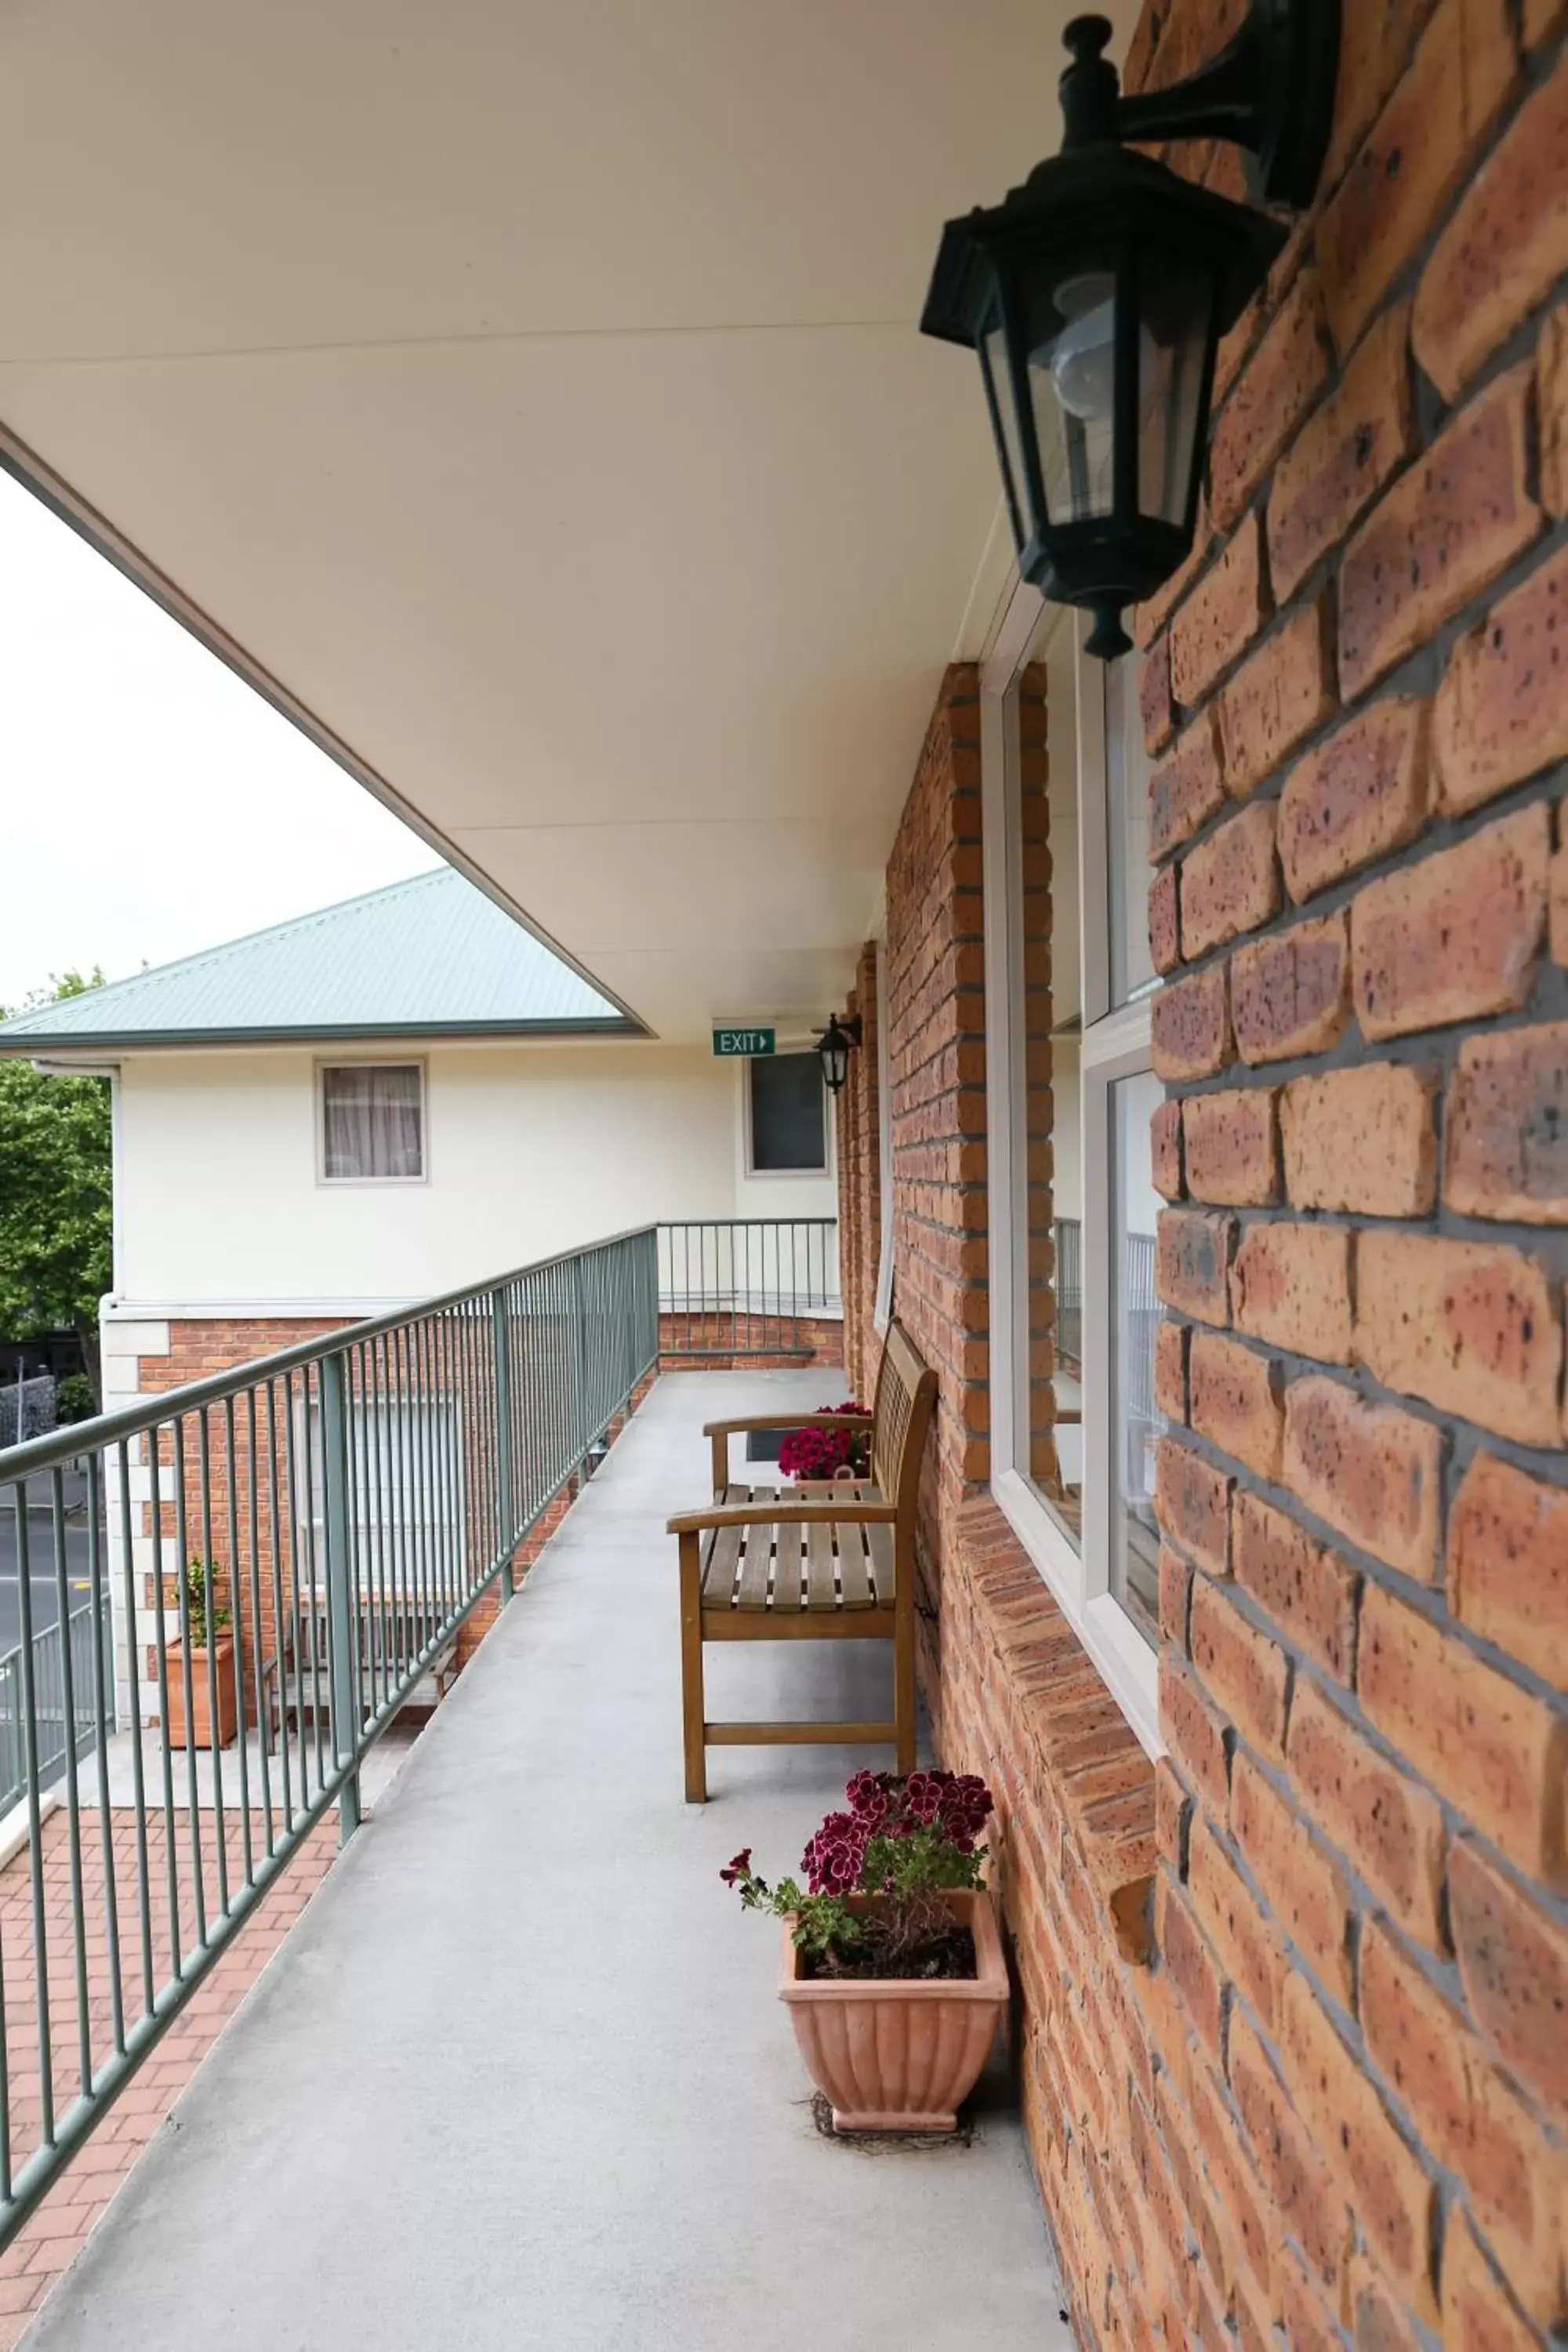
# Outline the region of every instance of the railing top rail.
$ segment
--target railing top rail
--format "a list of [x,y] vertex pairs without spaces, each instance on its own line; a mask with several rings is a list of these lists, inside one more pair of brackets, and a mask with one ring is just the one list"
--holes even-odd
[[321,1361],[397,1328],[488,1297],[512,1282],[658,1231],[652,1223],[628,1229],[499,1274],[492,1278],[364,1319],[110,1412],[84,1421],[0,1451],[0,1485],[7,1485],[58,1467],[85,1453],[137,1436],[176,1416],[245,1392],[261,1382]]
[[659,1220],[659,1230],[680,1230],[715,1229],[808,1224],[835,1225],[839,1222],[836,1214],[802,1213],[762,1218],[679,1218]]

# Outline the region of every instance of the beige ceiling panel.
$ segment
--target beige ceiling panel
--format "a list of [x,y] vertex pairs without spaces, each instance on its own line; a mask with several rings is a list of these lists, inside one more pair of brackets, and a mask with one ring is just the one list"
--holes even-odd
[[910,318],[920,304],[937,225],[947,213],[994,196],[1055,142],[1062,0],[272,0],[264,7],[212,0],[25,0],[0,12],[0,218],[8,224],[0,348],[9,357],[94,357],[542,331]]
[[994,468],[972,362],[921,341],[914,324],[942,216],[1003,189],[1055,142],[1061,0],[575,0],[567,9],[530,0],[289,0],[255,9],[190,0],[19,0],[0,24],[0,420],[411,811],[655,1028],[694,1035],[714,1016],[824,1012],[847,985],[943,663],[975,647],[997,593]]

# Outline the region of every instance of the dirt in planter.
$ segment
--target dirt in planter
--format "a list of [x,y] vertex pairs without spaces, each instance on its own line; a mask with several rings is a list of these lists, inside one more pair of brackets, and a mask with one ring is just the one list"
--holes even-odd
[[864,1946],[846,1957],[802,1953],[800,1972],[803,1979],[818,1980],[973,1979],[978,1975],[974,1939],[969,1928],[955,1927],[946,1932],[900,1950],[889,1950],[887,1938],[872,1928]]

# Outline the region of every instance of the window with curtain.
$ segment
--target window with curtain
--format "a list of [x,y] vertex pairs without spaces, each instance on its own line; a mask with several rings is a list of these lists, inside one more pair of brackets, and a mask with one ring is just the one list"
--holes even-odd
[[330,1181],[383,1181],[419,1180],[425,1173],[423,1068],[418,1065],[355,1065],[324,1067],[321,1074],[322,1099],[323,1177]]

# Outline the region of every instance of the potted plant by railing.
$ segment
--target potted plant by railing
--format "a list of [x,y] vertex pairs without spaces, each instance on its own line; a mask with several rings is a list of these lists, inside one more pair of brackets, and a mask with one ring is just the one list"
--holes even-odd
[[168,1644],[168,1742],[172,1748],[207,1748],[213,1745],[212,1685],[216,1667],[217,1747],[226,1748],[235,1739],[237,1725],[230,1610],[216,1599],[213,1564],[193,1557],[187,1563],[184,1577],[191,1687],[190,1721],[186,1719],[184,1681],[185,1637]]
[[829,1813],[804,1853],[805,1890],[792,1878],[771,1886],[754,1872],[747,1848],[721,1874],[748,1907],[768,1911],[784,1921],[780,1990],[808,2071],[831,2105],[836,2127],[848,2131],[947,2131],[985,2062],[1008,1996],[1007,1976],[977,1841],[993,1807],[985,1783],[975,1776],[919,1770],[906,1778],[862,1770],[847,1786],[847,1811]]
[[[868,1476],[870,1470],[870,1429],[829,1425],[807,1425],[786,1434],[780,1445],[778,1460],[781,1472],[800,1481],[856,1480]],[[864,1413],[865,1408],[851,1401],[837,1406],[818,1408],[823,1414]]]

